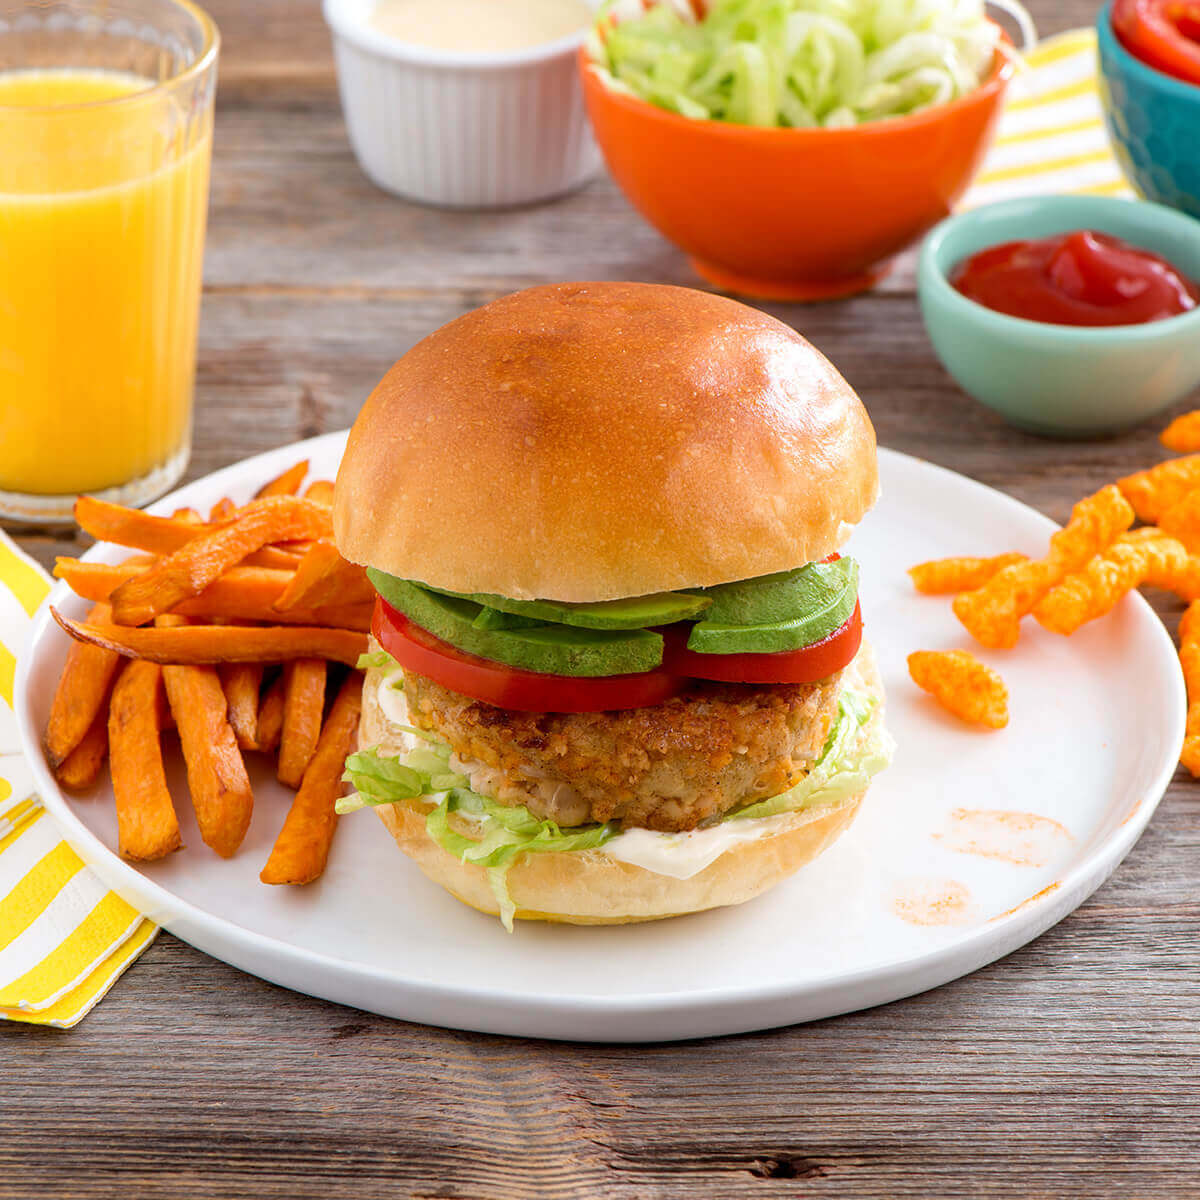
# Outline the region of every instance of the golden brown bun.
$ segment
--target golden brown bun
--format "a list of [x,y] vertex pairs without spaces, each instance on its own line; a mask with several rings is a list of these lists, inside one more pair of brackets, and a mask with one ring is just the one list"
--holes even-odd
[[[796,812],[771,835],[733,846],[702,871],[687,879],[672,878],[609,857],[603,850],[520,855],[510,868],[506,879],[519,918],[591,925],[631,923],[664,918],[747,901],[788,877],[827,848],[852,822],[865,792],[837,804]],[[497,914],[499,910],[482,867],[459,861],[428,836],[424,822],[430,803],[416,799],[375,809],[401,849],[430,878],[466,904],[485,913]],[[883,692],[871,650],[864,641],[854,668],[862,686],[883,700]],[[365,702],[359,743],[372,745],[378,738],[379,711]],[[472,826],[450,816],[452,826],[467,837],[478,838]],[[373,713],[370,738],[363,736],[369,710]]]
[[603,282],[546,285],[510,295],[460,317],[427,337],[399,360],[372,393],[355,423],[338,476],[334,507],[335,540],[346,558],[448,590],[572,601],[594,601],[748,578],[804,565],[837,549],[877,496],[875,435],[853,390],[824,357],[793,329],[757,310],[710,293],[660,285]]

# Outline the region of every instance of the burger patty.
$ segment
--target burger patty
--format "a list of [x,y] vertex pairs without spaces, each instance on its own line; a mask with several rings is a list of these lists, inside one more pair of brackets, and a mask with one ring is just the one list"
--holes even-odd
[[468,775],[473,789],[504,804],[525,806],[539,816],[566,826],[611,820],[665,832],[688,831],[737,807],[781,793],[802,779],[823,746],[835,712],[841,673],[813,684],[751,685],[700,682],[686,693],[656,706],[615,712],[568,714],[516,712],[483,703],[449,690],[416,673],[405,672],[404,687],[412,723],[444,738],[454,751],[456,768]]

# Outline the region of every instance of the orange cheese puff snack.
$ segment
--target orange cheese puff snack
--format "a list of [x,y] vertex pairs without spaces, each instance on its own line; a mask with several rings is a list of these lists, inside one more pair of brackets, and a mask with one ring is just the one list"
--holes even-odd
[[921,688],[932,695],[946,709],[968,723],[980,724],[993,729],[1003,728],[1008,722],[1007,688],[999,675],[967,651],[956,650],[944,652],[917,651],[910,654],[907,661],[910,677]]
[[1085,623],[1107,614],[1125,594],[1145,582],[1149,576],[1165,577],[1186,567],[1188,555],[1182,544],[1172,538],[1160,536],[1125,540],[1120,539],[1102,553],[1092,558],[1082,570],[1071,575],[1047,594],[1034,610],[1035,619],[1048,631],[1069,635]]
[[1189,493],[1162,513],[1157,524],[1162,532],[1176,538],[1183,543],[1190,553],[1200,553],[1200,489]]
[[1133,523],[1134,511],[1114,484],[1075,504],[1068,525],[1051,536],[1047,558],[1014,564],[1001,570],[982,587],[957,596],[952,607],[955,614],[977,641],[992,648],[1011,648],[1018,640],[1020,619],[1032,611],[1045,594],[1068,574],[1079,569],[1094,555],[1104,549]]
[[1189,454],[1200,451],[1200,410],[1193,410],[1174,419],[1160,435],[1160,441],[1166,448],[1181,454]]
[[1006,567],[1026,560],[1026,556],[1017,552],[1012,552],[990,557],[971,557],[963,556],[925,562],[911,567],[908,572],[917,591],[926,594],[949,594],[973,590],[982,586],[999,571]]
[[1200,777],[1200,601],[1193,601],[1182,616],[1179,628],[1180,643],[1179,656],[1184,676],[1188,699],[1188,709],[1185,738],[1181,758],[1182,765],[1195,777]]
[[1139,518],[1146,523],[1157,523],[1164,512],[1182,499],[1188,492],[1200,487],[1200,453],[1167,461],[1148,469],[1123,478],[1117,482],[1121,492],[1133,506]]

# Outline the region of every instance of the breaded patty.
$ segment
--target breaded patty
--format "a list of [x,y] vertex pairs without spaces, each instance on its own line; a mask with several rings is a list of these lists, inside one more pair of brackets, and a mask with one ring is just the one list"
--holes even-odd
[[538,815],[568,826],[614,819],[631,826],[670,832],[690,830],[732,809],[783,792],[802,778],[824,744],[836,707],[841,673],[814,684],[756,685],[699,682],[687,693],[652,707],[613,712],[566,714],[516,712],[475,701],[409,671],[403,681],[412,722],[446,739],[474,789],[503,803],[524,805]]

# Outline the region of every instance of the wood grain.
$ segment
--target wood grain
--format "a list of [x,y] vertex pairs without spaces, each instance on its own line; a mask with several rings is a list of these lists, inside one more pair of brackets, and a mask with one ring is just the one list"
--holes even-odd
[[[634,1049],[517,1041],[408,1026],[280,990],[205,957],[165,933],[95,1011],[71,1033],[0,1025],[0,1198],[219,1197],[483,1200],[696,1200],[786,1197],[1195,1197],[1200,1191],[1200,788],[1180,777],[1144,837],[1111,881],[1060,926],[1005,960],[937,991],[860,1014],[759,1035]],[[495,296],[527,284],[566,278],[639,278],[693,284],[681,257],[635,216],[606,179],[554,205],[500,214],[445,213],[404,204],[370,186],[357,171],[344,136],[328,45],[315,0],[220,0],[210,4],[224,34],[192,477],[269,447],[349,424],[370,387],[397,356],[437,325]],[[1092,444],[1048,442],[1016,433],[960,393],[934,360],[913,301],[911,255],[876,293],[834,305],[770,308],[828,352],[865,399],[883,444],[930,458],[1006,491],[1062,520],[1078,496],[1161,455],[1151,428]],[[1032,6],[1046,32],[1092,20],[1095,0],[1042,0]],[[44,564],[76,542],[69,532],[25,530],[21,540]]]

